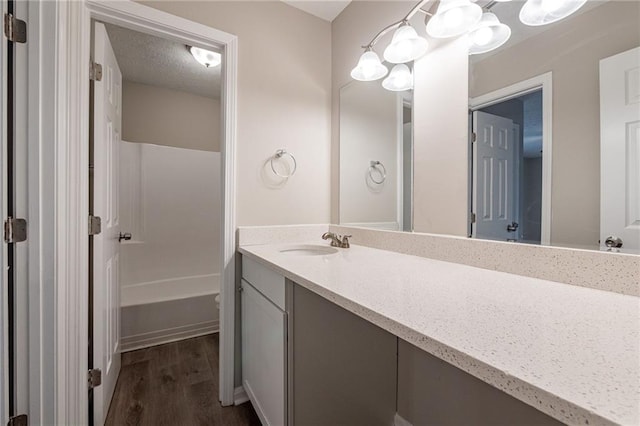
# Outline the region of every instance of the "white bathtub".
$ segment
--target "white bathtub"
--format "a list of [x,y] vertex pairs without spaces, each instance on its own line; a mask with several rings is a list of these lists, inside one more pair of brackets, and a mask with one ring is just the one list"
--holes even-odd
[[173,278],[127,285],[121,288],[121,307],[125,307],[170,301],[208,295],[217,295],[220,291],[220,274],[211,274],[209,275],[204,275],[185,277]]
[[159,280],[123,286],[121,290],[121,347],[123,352],[194,337],[219,331],[219,315],[214,298],[219,294],[220,282],[220,274],[211,274]]

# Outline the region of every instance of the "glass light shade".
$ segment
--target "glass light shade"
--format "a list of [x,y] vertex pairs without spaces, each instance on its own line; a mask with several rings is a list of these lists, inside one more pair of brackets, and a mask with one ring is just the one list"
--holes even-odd
[[398,64],[393,67],[388,77],[383,80],[382,85],[385,89],[392,91],[402,91],[409,90],[413,88],[413,76],[409,68],[406,64]]
[[533,26],[539,26],[549,24],[558,21],[567,17],[575,12],[585,4],[587,0],[527,0],[520,12],[519,17],[521,22],[526,25]]
[[482,8],[469,0],[442,0],[435,15],[428,20],[426,28],[429,35],[435,38],[448,38],[458,36],[463,34],[474,28],[479,22],[482,16]]
[[479,54],[488,52],[501,46],[511,37],[511,29],[506,25],[501,23],[495,14],[488,12],[483,14],[480,23],[469,34],[469,54]]
[[396,64],[409,62],[417,59],[423,56],[426,52],[428,48],[428,43],[426,39],[419,36],[414,28],[409,25],[401,25],[395,32],[391,42],[384,51],[384,59],[389,62]]
[[221,56],[219,53],[196,47],[190,47],[190,52],[197,61],[203,65],[207,67],[215,67],[221,63]]
[[356,67],[351,72],[351,77],[356,80],[363,81],[372,81],[377,80],[387,75],[388,69],[381,63],[380,59],[376,53],[370,50],[368,50],[362,54]]

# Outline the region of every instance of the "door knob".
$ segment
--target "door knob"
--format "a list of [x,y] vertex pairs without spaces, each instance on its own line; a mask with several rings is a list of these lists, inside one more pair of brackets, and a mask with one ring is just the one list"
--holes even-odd
[[623,242],[621,238],[614,236],[608,236],[605,241],[605,245],[609,248],[620,248],[623,246]]
[[513,221],[512,223],[507,225],[507,231],[510,232],[514,232],[518,229],[519,225],[517,222]]
[[128,241],[132,239],[132,234],[130,233],[121,233],[123,232],[119,233],[118,241],[120,242],[123,240]]

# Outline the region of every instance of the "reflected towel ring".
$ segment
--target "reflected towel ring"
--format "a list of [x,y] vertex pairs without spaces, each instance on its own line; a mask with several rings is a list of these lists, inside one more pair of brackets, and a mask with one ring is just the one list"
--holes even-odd
[[[278,149],[270,161],[270,165],[273,172],[278,176],[284,178],[288,178],[294,175],[297,169],[297,162],[295,158],[292,154],[288,152],[284,149]],[[274,160],[281,158],[286,155],[289,156],[293,163],[293,169],[288,175],[284,175],[278,172],[274,166]]]
[[[386,169],[384,165],[379,161],[371,161],[370,164],[368,171],[369,176],[372,182],[376,184],[381,184],[385,182],[386,178]],[[374,170],[381,174],[381,178],[380,180],[376,180],[373,176],[373,172]],[[381,172],[378,168],[379,165],[382,170]]]

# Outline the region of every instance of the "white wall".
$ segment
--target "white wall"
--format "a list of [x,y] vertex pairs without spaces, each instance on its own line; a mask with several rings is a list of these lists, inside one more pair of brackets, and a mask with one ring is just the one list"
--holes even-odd
[[219,152],[221,135],[220,123],[221,117],[220,100],[175,90],[133,82],[124,80],[122,91],[122,129],[123,139],[131,142],[148,143],[185,148]]
[[[238,225],[270,225],[329,222],[330,190],[331,24],[281,2],[269,1],[152,1],[144,4],[172,14],[186,18],[238,36],[239,61],[238,68],[237,220]],[[267,161],[278,148],[285,148],[296,156],[298,163],[297,174],[283,185],[272,185],[273,174],[267,168]]]
[[120,186],[121,231],[133,233],[133,241],[121,245],[122,270],[121,285],[125,286],[138,283],[174,278],[218,273],[220,269],[220,154],[218,153],[161,146],[157,145],[122,142]]
[[469,199],[468,100],[468,46],[466,36],[451,40],[430,40],[430,52],[422,58],[415,62],[414,117],[414,231],[419,232],[435,233],[462,236],[468,236]]
[[[384,90],[377,82],[356,82],[343,87],[340,92],[340,224],[386,223],[397,224],[398,166],[399,135],[401,123],[400,106],[397,93]],[[370,161],[380,161],[386,169],[386,180],[381,184],[374,183],[369,176]],[[373,179],[380,181],[383,177],[376,171],[372,170]]]

